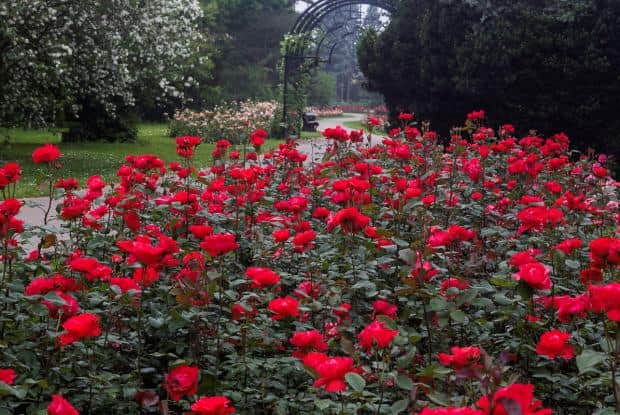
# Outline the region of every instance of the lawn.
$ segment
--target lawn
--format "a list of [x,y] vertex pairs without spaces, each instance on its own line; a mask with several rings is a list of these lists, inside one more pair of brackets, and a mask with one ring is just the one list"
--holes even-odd
[[361,123],[363,122],[359,121],[355,120],[357,121],[344,121],[343,124],[346,127],[355,130],[365,129],[365,126]]
[[[168,124],[140,124],[138,130],[138,139],[136,143],[109,143],[105,142],[91,143],[60,143],[60,133],[43,130],[27,130],[17,129],[8,131],[10,140],[8,144],[0,144],[0,163],[15,161],[21,164],[23,171],[23,175],[18,188],[18,197],[29,197],[43,195],[36,178],[40,169],[32,163],[31,154],[34,149],[44,143],[51,143],[58,144],[62,153],[62,177],[75,177],[82,185],[89,176],[97,174],[103,177],[107,181],[115,177],[117,169],[128,154],[155,154],[167,162],[178,160],[175,150],[174,140],[168,135]],[[197,148],[195,159],[197,166],[204,166],[211,161],[211,153],[214,148],[214,144],[204,144]],[[277,140],[267,140],[265,149],[274,148],[281,141]]]

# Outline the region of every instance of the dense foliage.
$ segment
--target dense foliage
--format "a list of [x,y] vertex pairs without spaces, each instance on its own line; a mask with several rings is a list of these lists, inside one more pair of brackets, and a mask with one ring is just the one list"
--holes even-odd
[[473,0],[434,1],[430,0],[405,0],[388,29],[382,35],[369,31],[360,44],[359,53],[360,65],[368,79],[370,88],[385,94],[387,102],[394,114],[400,109],[414,110],[439,125],[446,131],[457,122],[464,110],[477,107],[493,108],[495,122],[511,121],[550,134],[555,126],[560,125],[574,138],[574,143],[582,149],[590,145],[605,153],[620,155],[619,122],[615,111],[620,105],[620,4],[616,1],[594,0],[564,1],[501,0],[492,2]]
[[280,48],[280,42],[285,33],[291,28],[296,17],[293,6],[294,1],[288,0],[200,0],[209,18],[205,28],[214,37],[213,72],[203,84],[210,89],[196,98],[194,108],[202,110],[225,101],[254,100],[271,100],[276,98],[276,87],[279,81],[277,70]]
[[[244,158],[224,140],[218,142],[212,166],[193,166],[192,157],[201,139],[189,136],[176,139],[179,161],[168,165],[153,155],[130,156],[118,171],[118,183],[106,183],[95,175],[83,185],[63,176],[61,151],[53,144],[37,148],[32,154],[59,202],[55,215],[46,203],[45,224],[28,224],[18,218],[23,203],[12,198],[20,176],[20,166],[10,162],[0,168],[1,309],[0,408],[4,413],[61,415],[126,413],[261,414],[453,414],[484,415],[613,414],[619,407],[617,367],[620,360],[620,241],[618,237],[618,183],[611,179],[604,158],[569,161],[567,136],[515,138],[511,124],[495,130],[483,126],[484,112],[476,110],[444,149],[434,131],[407,126],[414,116],[401,113],[402,127],[377,144],[360,133],[330,128],[323,133],[330,146],[321,165],[308,165],[292,143],[259,156],[266,133],[258,130],[249,137],[255,149]],[[380,121],[369,117],[371,130]]]

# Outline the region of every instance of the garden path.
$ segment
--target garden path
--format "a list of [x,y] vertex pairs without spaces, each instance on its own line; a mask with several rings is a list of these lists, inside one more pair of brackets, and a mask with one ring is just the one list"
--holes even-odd
[[[304,140],[299,142],[298,149],[300,152],[308,155],[308,159],[306,160],[306,164],[312,164],[320,162],[324,154],[329,143],[324,137]],[[333,128],[340,126],[349,131],[353,130],[343,124],[346,122],[362,121],[366,118],[364,114],[359,114],[347,113],[340,117],[319,119],[319,131],[322,131],[328,128]],[[371,143],[376,145],[379,141],[379,136],[373,134]]]

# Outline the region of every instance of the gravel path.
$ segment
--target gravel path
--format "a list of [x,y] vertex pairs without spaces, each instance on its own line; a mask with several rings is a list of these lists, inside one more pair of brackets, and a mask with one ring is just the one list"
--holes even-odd
[[[306,164],[312,164],[320,162],[329,143],[325,138],[319,136],[319,138],[300,140],[298,147],[299,152],[309,155]],[[346,113],[343,117],[320,119],[319,122],[319,131],[322,131],[328,128],[333,128],[340,126],[348,131],[352,130],[351,128],[344,126],[344,122],[361,121],[365,119],[365,114],[352,114]],[[376,145],[379,141],[379,136],[373,134],[371,143]]]

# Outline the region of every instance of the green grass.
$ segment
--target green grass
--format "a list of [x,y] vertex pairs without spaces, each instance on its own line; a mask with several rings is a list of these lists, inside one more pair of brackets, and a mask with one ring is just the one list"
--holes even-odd
[[365,129],[365,127],[362,123],[361,121],[346,121],[342,124],[346,127],[355,130]]
[[303,131],[301,134],[301,139],[311,139],[318,138],[322,137],[322,133],[319,131],[312,132],[308,131]]
[[[41,168],[32,162],[31,153],[37,147],[45,143],[51,143],[59,145],[62,155],[60,161],[62,166],[59,172],[60,177],[75,177],[82,186],[90,175],[99,175],[107,181],[114,179],[118,168],[123,163],[126,156],[130,154],[155,154],[167,162],[179,160],[175,150],[174,138],[169,137],[167,124],[140,124],[138,128],[138,140],[134,143],[109,143],[105,142],[87,143],[60,143],[60,133],[42,130],[34,130],[14,129],[8,131],[9,140],[8,144],[0,142],[0,165],[8,161],[14,161],[20,163],[23,171],[22,178],[18,184],[17,197],[30,197],[43,195],[37,180],[41,172]],[[214,144],[204,144],[198,147],[194,160],[196,167],[206,166],[211,160],[211,153],[214,148]],[[267,150],[276,147],[281,141],[268,139],[264,147]],[[6,131],[0,135],[0,140],[6,137]]]

